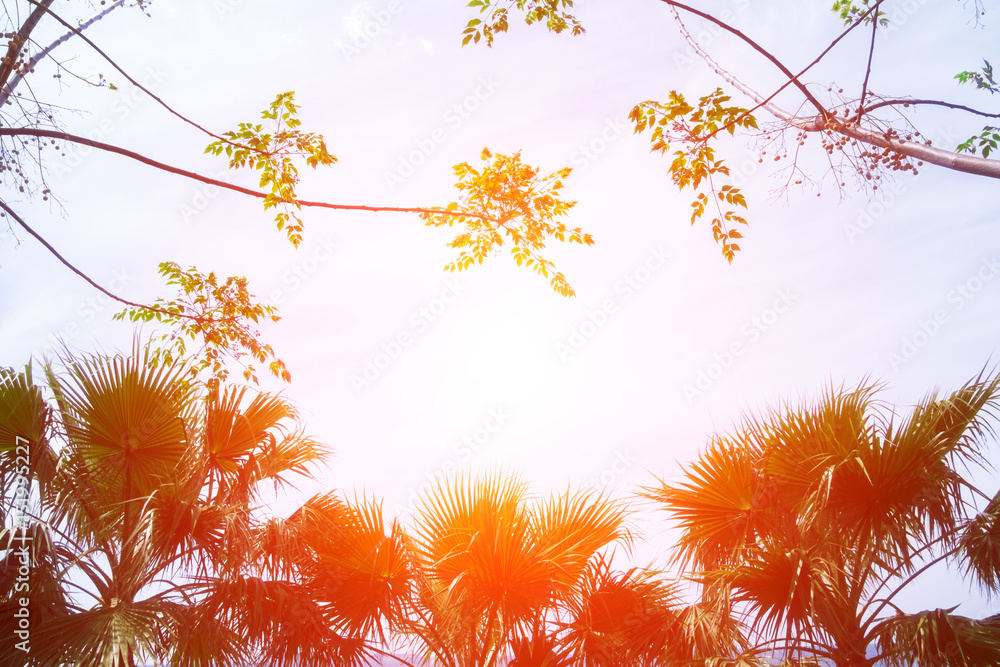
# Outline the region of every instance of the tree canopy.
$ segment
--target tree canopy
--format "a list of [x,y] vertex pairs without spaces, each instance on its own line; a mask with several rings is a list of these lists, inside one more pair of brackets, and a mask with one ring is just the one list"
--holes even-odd
[[[745,269],[739,241],[762,207],[737,178],[728,154],[741,140],[758,161],[784,164],[782,192],[799,185],[870,195],[933,164],[965,178],[994,175],[996,130],[973,102],[882,92],[879,65],[905,23],[888,1],[836,4],[826,17],[838,33],[810,59],[758,38],[725,9],[716,16],[685,3],[649,1],[678,27],[687,57],[722,79],[697,92],[656,79],[664,96],[630,101],[598,131],[603,152],[622,125],[650,143],[661,189],[693,197],[673,219],[708,220],[725,260],[717,290],[699,291],[640,218],[623,187],[595,245],[587,197],[599,189],[573,173],[593,163],[591,152],[537,160],[497,131],[451,169],[458,194],[430,187],[426,202],[385,178],[385,200],[359,204],[326,178],[354,160],[341,129],[310,126],[321,110],[304,96],[292,38],[280,32],[265,50],[284,70],[274,90],[263,90],[277,69],[259,77],[264,110],[251,122],[243,109],[219,119],[203,91],[170,101],[130,67],[102,27],[128,10],[155,12],[155,2],[56,5],[43,0],[8,11],[8,54],[0,68],[5,217],[114,303],[115,318],[142,325],[129,352],[37,352],[24,368],[0,368],[0,473],[4,538],[0,590],[0,662],[23,665],[29,644],[36,664],[361,665],[391,654],[406,664],[477,665],[753,665],[996,664],[1000,658],[996,615],[955,608],[953,590],[928,610],[907,609],[901,592],[923,585],[935,564],[948,563],[969,583],[992,593],[997,585],[997,496],[988,474],[999,379],[989,367],[955,392],[932,395],[908,412],[867,379],[851,389],[831,389],[815,404],[777,409],[718,435],[673,479],[669,460],[684,459],[674,421],[740,373],[767,387],[781,359],[820,376],[851,373],[834,345],[862,335],[881,357],[927,371],[934,348],[980,355],[997,261],[970,254],[927,294],[890,263],[891,304],[875,317],[859,309],[830,316],[788,270],[769,283]],[[245,276],[194,266],[141,217],[165,205],[149,186],[135,228],[166,255],[158,270],[177,296],[155,298],[143,289],[106,286],[77,265],[69,227],[39,226],[45,204],[62,205],[52,173],[69,145],[95,150],[125,167],[101,175],[109,213],[128,171],[183,180],[257,204],[278,231],[241,227],[205,255],[246,273],[294,250],[284,293],[297,290],[333,256],[343,273],[328,292],[408,292],[409,298],[351,305],[301,298],[312,317],[287,347],[270,344],[282,289],[260,292]],[[475,1],[454,11],[453,45],[464,44],[463,58],[514,59],[505,44],[517,23],[544,24],[557,45],[529,69],[555,91],[559,70],[544,67],[595,25],[568,0]],[[329,239],[312,249],[322,209],[354,233],[349,211],[417,221],[449,235],[441,256],[447,281],[423,299],[418,278],[401,273],[371,291],[365,265],[409,232],[388,225],[343,251]],[[117,97],[126,87],[169,119],[148,123],[198,135],[197,142],[158,154],[137,134],[69,130],[76,117],[61,88]],[[466,297],[464,272],[503,251],[568,297],[574,275],[584,276],[583,304],[554,298],[531,312],[524,303]],[[361,467],[324,468],[332,450],[310,428],[336,421],[338,453],[394,446],[378,463],[378,481],[415,502],[397,512],[355,486]],[[475,92],[413,132],[397,163],[413,167],[443,144],[496,86],[477,71]],[[599,247],[642,235],[639,257],[589,272],[556,270],[566,260],[551,241]],[[551,477],[590,466],[569,488],[537,492],[520,477],[488,464],[519,456],[543,460]],[[650,530],[635,518],[651,504],[665,510],[679,537],[647,565],[634,551]],[[400,4],[365,9],[351,49],[336,46],[347,63],[370,56],[360,36],[392,35]],[[928,144],[915,128],[928,109],[979,124],[951,147]],[[997,90],[989,54],[944,79],[957,90],[990,101]],[[315,393],[301,412],[288,397],[259,388],[305,367]],[[373,151],[392,123],[406,124],[422,107],[406,98],[399,109],[372,102]],[[519,103],[531,124],[564,124],[572,114],[537,97]],[[795,349],[781,327],[809,318],[819,324],[809,355]],[[845,68],[857,82],[806,81],[851,45]],[[875,349],[879,321],[913,316],[904,338],[893,328],[890,350]],[[719,34],[744,48],[744,60],[712,56]],[[427,354],[435,366],[413,386],[397,382]],[[578,360],[599,357],[609,340],[619,353],[597,374]],[[273,238],[268,254],[243,254],[243,236]],[[209,7],[219,21],[235,21],[239,0],[224,0]],[[861,302],[871,279],[838,275]],[[187,245],[208,245],[200,222],[184,231]],[[310,489],[290,507],[279,507],[295,481]],[[520,344],[525,337],[559,363],[558,371]],[[968,30],[983,30],[980,4],[972,4]],[[467,432],[427,435],[430,420]],[[751,57],[774,69],[759,86]],[[347,395],[351,363],[366,380]],[[629,417],[601,427],[596,413],[620,414]],[[759,362],[757,342],[781,351]],[[805,153],[812,136],[819,138],[819,161]],[[442,335],[452,318],[464,322],[456,335]],[[438,44],[419,42],[429,64]],[[406,90],[448,89],[436,80]],[[80,60],[56,55],[74,43]],[[640,499],[629,488],[640,477],[646,486]],[[262,212],[232,207],[252,222]],[[834,250],[806,259],[820,267]],[[609,154],[605,169],[627,171]],[[579,400],[600,387],[600,403]],[[389,310],[396,327],[377,327]],[[345,351],[363,338],[364,354]]]
[[[887,47],[885,33],[896,27],[885,0],[836,0],[831,9],[845,29],[807,63],[789,65],[776,56],[775,47],[760,43],[720,15],[674,0],[659,0],[668,7],[691,51],[752,106],[726,105],[733,99],[722,87],[706,92],[693,104],[674,90],[664,100],[639,102],[629,114],[636,133],[650,132],[651,150],[670,157],[669,171],[673,185],[697,191],[691,216],[692,225],[710,209],[712,232],[727,260],[733,262],[746,220],[738,213],[748,205],[744,196],[731,182],[731,170],[716,148],[720,134],[739,135],[759,147],[760,159],[785,160],[786,187],[807,181],[820,187],[828,176],[842,189],[851,179],[853,187],[872,193],[895,172],[917,172],[924,162],[956,171],[999,179],[1000,161],[988,159],[1000,140],[1000,128],[989,124],[956,146],[937,146],[917,129],[914,111],[925,106],[943,107],[962,120],[1000,119],[1000,112],[988,110],[989,97],[982,98],[983,106],[973,107],[946,99],[927,99],[922,91],[876,91],[868,88],[874,72]],[[492,45],[497,35],[509,30],[510,10],[516,8],[527,24],[542,24],[557,34],[571,27],[572,35],[584,34],[585,28],[571,13],[572,1],[517,0],[509,8],[487,0],[469,2],[483,17],[469,20],[464,41]],[[693,19],[734,36],[752,48],[754,56],[779,72],[783,81],[773,92],[761,94],[735,66],[718,62],[691,33],[686,23]],[[826,59],[838,58],[837,45],[855,30],[867,28],[867,60],[836,85],[811,83],[811,70]],[[953,78],[991,95],[999,91],[989,60],[978,70],[959,70]],[[800,156],[809,137],[816,135],[829,163],[826,167],[801,166]],[[790,112],[776,100],[786,88],[795,91],[800,99],[793,101]],[[971,8],[972,19],[977,27],[986,10],[978,0]],[[762,128],[755,113],[762,110],[771,120]],[[858,47],[848,42],[840,50]]]

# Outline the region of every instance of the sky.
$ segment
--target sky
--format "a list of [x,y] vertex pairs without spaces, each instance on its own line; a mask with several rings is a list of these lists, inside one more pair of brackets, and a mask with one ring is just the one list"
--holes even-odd
[[[422,492],[444,476],[501,470],[522,476],[540,496],[580,486],[624,496],[639,486],[676,479],[713,433],[731,431],[745,415],[814,401],[827,389],[878,380],[901,413],[935,389],[949,392],[996,363],[1000,261],[996,182],[929,166],[868,192],[837,185],[814,138],[803,147],[799,165],[817,184],[785,187],[789,175],[751,144],[725,140],[720,146],[749,202],[742,249],[730,266],[704,223],[689,225],[691,193],[671,185],[667,158],[649,152],[648,137],[634,135],[626,118],[633,105],[677,91],[697,98],[723,83],[682,40],[666,7],[652,0],[576,3],[586,36],[573,37],[515,23],[493,46],[460,46],[462,28],[476,14],[462,3],[261,1],[257,0],[155,0],[148,18],[133,9],[119,10],[86,32],[123,68],[178,111],[218,133],[255,119],[278,92],[294,90],[305,129],[322,133],[339,164],[303,176],[301,198],[380,206],[442,206],[456,198],[452,165],[477,161],[482,148],[513,153],[546,173],[572,166],[565,196],[578,202],[566,221],[594,236],[595,246],[553,244],[546,253],[578,293],[568,300],[503,254],[463,274],[442,271],[457,253],[445,245],[456,231],[426,227],[411,214],[306,210],[304,243],[294,250],[258,202],[95,151],[74,150],[49,162],[53,200],[6,198],[54,247],[99,283],[133,302],[173,296],[155,272],[161,260],[249,279],[252,292],[278,307],[282,320],[262,331],[294,376],[291,384],[263,381],[298,406],[308,432],[336,452],[314,481],[274,497],[267,511],[285,515],[314,493],[332,488],[383,499],[387,513],[407,517]],[[67,270],[24,232],[0,227],[0,366],[19,366],[53,352],[59,339],[80,352],[128,350],[136,329],[110,317],[121,309]],[[118,89],[93,88],[40,67],[31,85],[62,106],[65,128],[197,172],[253,186],[252,174],[226,174],[223,160],[202,154],[210,139],[166,112],[79,43],[55,52],[70,72],[105,75]],[[983,107],[995,102],[952,78],[995,54],[995,30],[971,24],[971,8],[957,1],[893,2],[892,26],[877,43],[869,88],[879,94],[937,98]],[[811,61],[841,28],[826,4],[736,0],[711,7],[796,70]],[[764,92],[781,85],[780,73],[738,42],[694,20],[687,27],[718,61]],[[819,95],[860,88],[868,37],[853,34],[805,78]],[[906,598],[915,607],[963,605],[960,612],[975,618],[997,612],[997,606],[940,574]],[[933,143],[952,148],[983,126],[943,112],[922,110],[912,119]],[[663,516],[647,511],[634,519],[644,536],[636,556],[661,565],[671,541]],[[801,101],[785,93],[777,99],[793,111]],[[983,488],[992,495],[998,484],[983,474]]]

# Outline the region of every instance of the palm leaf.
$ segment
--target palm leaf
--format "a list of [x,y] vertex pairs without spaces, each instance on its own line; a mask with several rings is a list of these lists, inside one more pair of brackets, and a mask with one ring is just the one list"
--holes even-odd
[[387,629],[398,627],[403,621],[408,604],[412,575],[408,550],[402,530],[397,523],[385,524],[381,504],[371,501],[345,503],[330,493],[315,496],[286,521],[285,525],[308,550],[308,557],[299,562],[301,573],[314,598],[319,601],[332,624],[351,636],[376,637],[384,643]]
[[290,404],[280,396],[264,393],[256,394],[245,408],[242,407],[247,388],[230,387],[222,392],[221,398],[213,394],[207,403],[202,452],[210,480],[216,481],[236,499],[248,501],[254,496],[256,485],[262,480],[271,479],[278,483],[284,482],[283,474],[290,472],[306,473],[310,464],[324,459],[328,455],[316,441],[288,428],[296,422],[297,414]]
[[679,599],[677,586],[660,580],[654,572],[633,569],[626,572],[613,572],[609,558],[597,556],[589,565],[577,589],[577,594],[566,602],[568,618],[560,635],[560,643],[572,655],[593,665],[645,664],[663,655],[668,644],[675,636]]
[[887,619],[876,628],[877,644],[881,660],[894,667],[907,667],[914,664],[924,667],[989,667],[1000,664],[1000,617],[995,616],[979,621],[952,614],[953,609],[936,609],[915,614],[899,615]]
[[44,624],[37,633],[32,633],[32,658],[40,664],[72,665],[76,667],[129,667],[134,664],[144,664],[148,659],[162,662],[168,659],[168,645],[163,639],[172,635],[179,607],[158,599],[130,604],[113,598],[107,604],[90,610],[61,617]]
[[266,581],[256,577],[238,577],[211,583],[211,591],[201,606],[200,613],[216,619],[239,637],[239,642],[255,653],[260,664],[269,665],[295,664],[304,667],[326,667],[330,665],[361,666],[371,657],[371,652],[360,637],[343,636],[333,630],[321,606],[313,599],[305,587],[286,581]]
[[623,525],[624,509],[619,503],[595,494],[568,492],[544,502],[532,502],[523,483],[517,478],[495,474],[476,479],[461,477],[439,486],[422,504],[415,518],[412,546],[417,573],[415,580],[416,621],[407,629],[420,638],[439,659],[465,665],[492,665],[513,650],[521,661],[554,659],[543,647],[551,643],[543,629],[545,615],[555,610],[572,592],[586,572],[589,562],[604,546],[629,537]]
[[188,606],[178,615],[173,652],[170,667],[241,667],[249,663],[254,656],[235,632],[217,619],[204,613],[202,607]]
[[1000,492],[991,499],[986,508],[967,525],[960,539],[960,556],[965,564],[966,574],[971,575],[982,587],[995,592],[1000,586]]
[[15,481],[7,478],[35,478],[44,485],[48,484],[55,472],[56,456],[48,440],[51,418],[51,412],[44,400],[40,388],[34,385],[29,364],[22,373],[15,373],[9,369],[0,369],[0,481],[3,485],[3,499],[9,499],[8,484]]
[[182,382],[185,370],[182,366],[160,366],[154,370],[135,350],[132,356],[67,358],[64,378],[53,378],[63,402],[62,419],[78,468],[76,472],[90,478],[108,506],[147,496],[175,473],[185,456],[189,443],[184,424],[193,418],[194,393]]
[[603,548],[614,542],[628,543],[632,537],[624,525],[626,510],[622,504],[603,496],[585,492],[567,492],[559,496],[554,496],[543,505],[537,506],[533,514],[533,540],[537,548],[538,558],[551,566],[549,577],[555,594],[567,593],[573,589],[594,556]]
[[672,486],[661,479],[658,487],[647,487],[642,490],[643,497],[653,500],[669,513],[682,531],[672,560],[682,567],[692,566],[699,570],[712,570],[735,558],[754,542],[760,529],[758,525],[769,499],[756,466],[760,455],[756,447],[740,441],[717,438],[712,440],[699,459],[685,468],[685,480]]

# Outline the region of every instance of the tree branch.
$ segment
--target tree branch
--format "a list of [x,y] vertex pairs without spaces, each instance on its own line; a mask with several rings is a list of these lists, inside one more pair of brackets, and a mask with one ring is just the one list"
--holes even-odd
[[889,137],[877,131],[861,127],[836,118],[828,119],[828,129],[864,143],[885,148],[910,158],[965,173],[1000,179],[1000,161],[986,158],[959,154],[926,144]]
[[[126,157],[158,169],[200,182],[261,199],[268,197],[266,193],[236,185],[162,163],[135,152],[91,139],[57,131],[31,128],[0,128],[0,136],[29,136],[54,139],[88,146]],[[338,204],[316,201],[296,200],[296,204],[306,207],[313,207],[340,210],[357,210],[375,212],[394,212],[421,213],[459,217],[472,217],[502,225],[502,221],[477,213],[417,207],[397,207]],[[294,203],[289,200],[281,203]]]
[[[725,80],[755,101],[758,108],[763,107],[777,118],[803,131],[816,132],[829,130],[867,144],[884,148],[915,160],[922,161],[957,171],[1000,179],[1000,161],[979,157],[959,154],[925,144],[902,140],[839,118],[821,109],[821,115],[803,117],[788,112],[770,102],[777,93],[765,98],[731,74],[705,52],[691,36],[675,13],[676,18],[686,39],[700,56]],[[806,69],[813,66],[829,52],[831,48],[865,17],[861,17],[824,50]],[[778,92],[793,83],[801,89],[805,87],[789,72],[789,82],[783,85]],[[667,4],[681,6],[672,0],[661,0]],[[868,11],[874,11],[883,0],[879,1]],[[949,106],[946,102],[937,104]],[[926,100],[929,105],[935,102]],[[773,56],[767,55],[774,62]]]
[[[872,12],[877,10],[884,0],[878,0],[872,7],[849,26],[824,49],[819,55],[796,75],[780,86],[776,91],[766,98],[747,86],[710,57],[690,35],[676,11],[672,8],[673,13],[682,34],[699,57],[706,61],[723,79],[735,86],[755,101],[756,105],[733,121],[721,127],[715,132],[705,137],[706,141],[760,108],[764,108],[777,117],[792,123],[796,117],[786,112],[776,105],[771,104],[772,100],[787,87],[797,82],[802,75],[817,64],[848,34],[863,22],[864,18]],[[815,131],[820,128],[799,127],[807,131]]]
[[[113,4],[81,24],[77,30],[71,30],[47,46],[40,52],[33,56],[27,64],[27,70],[32,70],[39,62],[56,48],[66,42],[73,36],[86,29],[125,3],[126,0],[116,0]],[[8,85],[0,87],[0,109],[5,104],[16,87],[24,79],[21,74],[17,73]]]
[[883,100],[863,109],[863,113],[868,113],[880,107],[901,105],[905,106],[928,105],[941,106],[957,110],[962,110],[977,115],[989,118],[1000,118],[1000,113],[990,113],[971,108],[963,105],[937,100],[915,99],[891,99]]
[[18,61],[22,47],[26,44],[31,33],[37,25],[43,14],[48,11],[48,6],[52,4],[53,0],[44,0],[40,3],[33,0],[28,0],[36,6],[17,33],[10,38],[7,53],[0,66],[0,89],[4,88]]
[[[805,85],[798,80],[798,75],[793,74],[790,70],[773,55],[745,34],[721,20],[701,11],[674,0],[660,0],[673,8],[679,8],[708,20],[741,39],[773,64],[786,76],[789,81],[797,87],[811,104],[825,117],[828,113],[822,104],[812,94]],[[694,43],[688,34],[688,43]],[[705,52],[701,50],[700,55]]]
[[857,110],[857,119],[859,122],[864,111],[864,104],[868,90],[868,84],[870,76],[877,31],[878,23],[878,13],[877,10],[875,14],[872,18],[872,30],[865,76],[862,86],[859,101],[859,106]]
[[[160,98],[154,94],[132,77],[91,40],[83,34],[81,30],[74,27],[48,8],[48,4],[51,4],[51,0],[43,0],[45,4],[44,10],[73,34],[81,39],[103,58],[130,83],[146,94],[170,113],[183,121],[215,139],[229,143],[229,141],[219,136],[178,112],[168,105]],[[26,0],[36,5],[38,9],[42,9],[41,4],[35,0]]]
[[96,289],[112,299],[126,305],[170,316],[180,317],[202,322],[202,318],[181,313],[172,313],[153,306],[140,304],[129,301],[112,293],[100,285],[62,256],[57,250],[32,228],[16,213],[4,201],[0,200],[0,208],[46,248],[52,254],[62,263]]

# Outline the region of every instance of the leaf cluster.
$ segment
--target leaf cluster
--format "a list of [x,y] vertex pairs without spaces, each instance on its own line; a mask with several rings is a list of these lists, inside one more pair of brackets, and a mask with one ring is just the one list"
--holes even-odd
[[223,138],[208,145],[204,152],[218,156],[224,153],[229,160],[229,169],[246,168],[260,172],[259,186],[270,190],[264,200],[264,210],[281,207],[275,218],[278,230],[285,230],[289,240],[296,248],[301,243],[304,227],[298,215],[301,205],[296,194],[296,187],[300,179],[294,158],[304,158],[306,166],[316,168],[321,165],[328,166],[337,162],[337,158],[329,153],[322,135],[299,131],[301,123],[297,116],[299,108],[294,102],[294,91],[280,93],[260,117],[271,123],[267,131],[262,123],[240,123],[237,130],[224,133]]
[[[682,94],[671,91],[666,103],[647,101],[635,106],[630,112],[629,118],[634,124],[634,134],[650,131],[651,150],[666,155],[674,144],[681,144],[683,148],[672,151],[673,159],[669,168],[673,182],[682,190],[686,187],[696,190],[705,182],[709,193],[699,192],[692,204],[691,224],[703,216],[709,201],[713,202],[717,213],[710,222],[715,240],[721,244],[724,257],[731,263],[740,246],[735,241],[743,236],[734,226],[738,224],[748,224],[735,207],[747,208],[746,200],[740,189],[728,184],[716,186],[716,178],[730,175],[729,168],[722,159],[717,158],[715,150],[709,141],[724,130],[733,136],[737,128],[758,129],[755,117],[746,108],[725,105],[731,98],[718,87],[713,93],[699,98],[697,106],[690,105]],[[726,204],[728,208],[724,211],[721,204]]]
[[[115,320],[128,319],[133,322],[156,322],[173,326],[173,332],[160,336],[160,343],[152,351],[150,362],[155,367],[161,364],[169,366],[186,358],[188,341],[196,341],[201,346],[191,355],[190,376],[194,378],[207,371],[214,386],[228,379],[229,372],[225,364],[227,358],[240,363],[245,356],[268,366],[270,373],[288,383],[292,378],[283,361],[277,358],[271,345],[260,342],[259,323],[280,320],[275,307],[257,302],[249,291],[246,277],[231,276],[222,281],[212,272],[204,275],[194,267],[184,271],[175,262],[162,262],[158,271],[167,281],[167,285],[178,285],[179,297],[172,300],[157,299],[151,307],[133,307],[116,314]],[[252,363],[246,364],[242,373],[245,380],[260,384],[257,372]]]
[[[524,13],[525,24],[543,23],[548,30],[557,34],[569,29],[574,36],[584,34],[584,29],[580,23],[566,8],[573,8],[573,0],[515,0],[509,5]],[[463,32],[462,46],[470,42],[479,43],[483,38],[488,46],[492,46],[496,34],[507,32],[509,26],[508,19],[508,7],[495,7],[491,0],[471,0],[467,6],[479,8],[480,14],[488,14],[487,21],[477,18],[470,20]]]
[[[835,0],[831,9],[843,21],[845,26],[849,26],[870,10],[871,0],[862,0],[861,6],[854,3],[853,0]],[[888,25],[889,21],[883,12],[876,10],[873,14],[866,16],[864,20],[864,25],[870,25],[873,20],[877,20],[879,25],[884,27]]]
[[506,243],[511,243],[511,252],[516,263],[530,268],[540,275],[549,278],[554,291],[568,297],[576,294],[561,272],[552,272],[554,264],[540,255],[548,239],[571,243],[593,245],[593,238],[578,228],[569,228],[561,219],[577,202],[562,199],[561,193],[571,169],[566,167],[542,177],[536,168],[522,162],[519,151],[511,155],[495,154],[485,147],[479,156],[485,164],[479,169],[465,162],[455,166],[454,172],[458,179],[456,187],[462,194],[460,200],[449,204],[439,213],[420,213],[421,218],[427,226],[461,225],[465,230],[446,245],[461,250],[458,258],[445,267],[448,271],[465,270],[493,255]]
[[977,89],[986,90],[992,94],[1000,91],[1000,87],[994,78],[993,69],[989,61],[984,59],[984,64],[980,72],[970,71],[964,71],[957,74],[953,77],[963,84],[971,81],[976,84]]
[[971,137],[956,148],[956,152],[969,152],[975,155],[977,151],[977,146],[981,152],[983,157],[987,158],[990,154],[998,149],[998,142],[1000,142],[1000,127],[990,126],[985,126],[980,135]]
[[[975,155],[978,149],[981,153],[983,158],[987,158],[990,154],[998,149],[998,142],[1000,142],[1000,128],[992,126],[985,126],[979,136],[975,135],[958,145],[956,149],[957,153],[968,152]],[[992,94],[1000,92],[1000,86],[995,79],[991,63],[984,59],[984,64],[980,72],[970,71],[963,71],[954,76],[962,84],[973,82],[979,90],[985,90]]]

